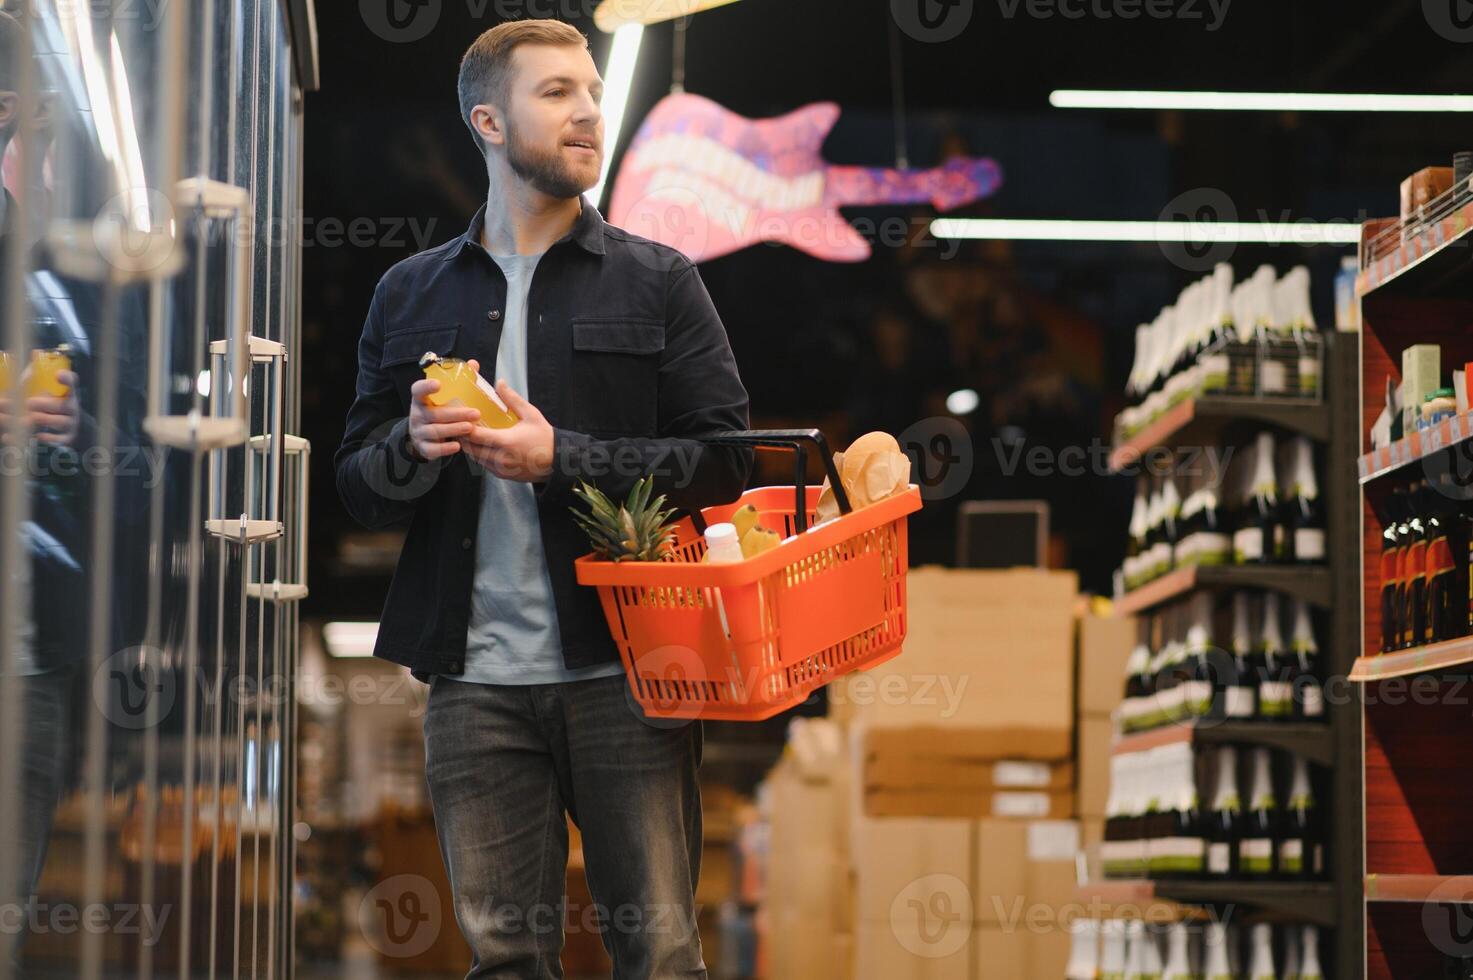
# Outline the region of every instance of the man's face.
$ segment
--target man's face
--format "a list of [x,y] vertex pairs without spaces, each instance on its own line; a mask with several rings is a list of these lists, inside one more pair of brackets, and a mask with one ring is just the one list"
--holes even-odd
[[587,50],[579,47],[527,44],[514,49],[509,105],[505,115],[507,162],[517,176],[548,196],[565,199],[575,197],[598,183],[603,157],[604,122],[600,106],[604,85]]

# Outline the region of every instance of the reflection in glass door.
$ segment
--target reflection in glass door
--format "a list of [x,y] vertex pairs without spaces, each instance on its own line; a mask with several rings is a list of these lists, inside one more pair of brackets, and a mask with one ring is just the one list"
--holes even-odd
[[301,0],[201,0],[147,4],[123,0],[6,0],[0,20],[0,595],[0,978],[288,977],[292,960],[291,872],[298,603],[306,594],[305,518],[310,446],[299,436],[297,346],[302,87],[296,42],[311,6]]

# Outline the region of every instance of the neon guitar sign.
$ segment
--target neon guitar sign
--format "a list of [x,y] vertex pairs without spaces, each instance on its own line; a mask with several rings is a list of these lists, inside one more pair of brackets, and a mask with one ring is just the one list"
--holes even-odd
[[993,194],[1001,184],[1001,172],[993,160],[961,158],[929,171],[828,165],[821,156],[822,144],[841,113],[835,103],[815,103],[773,119],[748,120],[701,96],[684,93],[667,96],[651,111],[628,149],[614,185],[608,219],[615,225],[679,249],[695,262],[718,257],[764,241],[781,242],[828,261],[858,262],[871,256],[870,244],[842,217],[841,206],[929,203],[944,212]]

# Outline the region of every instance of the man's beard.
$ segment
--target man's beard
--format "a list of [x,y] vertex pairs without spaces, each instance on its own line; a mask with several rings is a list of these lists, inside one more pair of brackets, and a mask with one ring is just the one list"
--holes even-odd
[[518,139],[515,128],[507,127],[507,161],[513,172],[540,192],[553,198],[562,199],[576,198],[593,185],[575,175],[562,155],[556,152],[549,154],[540,153]]

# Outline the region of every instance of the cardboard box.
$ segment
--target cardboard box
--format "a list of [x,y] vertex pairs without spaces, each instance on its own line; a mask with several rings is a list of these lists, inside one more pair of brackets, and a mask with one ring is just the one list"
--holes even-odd
[[[862,923],[855,932],[855,980],[970,980],[979,975],[1003,977],[1002,973],[974,973],[974,944],[979,928],[969,921],[954,920],[941,927],[926,927],[901,920],[894,923],[889,921]],[[1010,952],[1003,943],[995,943],[994,955],[1016,956],[1017,963],[1007,965],[1009,971],[1022,968],[1022,947]],[[834,976],[831,968],[805,974],[792,974],[793,980]],[[1007,977],[1023,980],[1023,974],[1008,972]]]
[[1028,823],[1022,821],[995,819],[978,821],[976,841],[975,891],[973,910],[976,921],[995,925],[1010,922],[1017,911],[1015,905],[1026,897]]
[[929,910],[942,903],[971,921],[974,822],[962,819],[916,818],[890,819],[862,818],[854,829],[854,887],[858,923],[888,922],[897,909],[907,908],[912,900],[919,901],[922,909]]
[[[993,925],[977,924],[972,935],[974,962],[974,977],[978,980],[1039,980],[1050,975],[1032,973],[1028,968],[1026,956],[1026,943],[1018,933]],[[1056,976],[1063,977],[1064,973],[1060,971]]]
[[864,795],[864,813],[870,817],[918,817],[1043,819],[1063,819],[1073,815],[1075,794],[1070,790],[1005,790],[997,791],[969,788],[918,787],[905,789],[867,788]]
[[1404,349],[1402,353],[1402,398],[1404,431],[1409,432],[1414,428],[1426,396],[1441,387],[1440,344],[1415,344]]
[[1025,789],[1042,790],[1067,790],[1072,788],[1075,776],[1073,763],[1026,760],[989,760],[973,758],[940,756],[917,756],[904,753],[882,752],[866,757],[864,776],[866,788],[953,787],[988,791]]
[[902,654],[872,670],[849,676],[844,684],[830,686],[831,711],[848,722],[891,727],[933,726],[1039,730],[1066,733],[1072,730],[1074,685],[1073,611],[1078,579],[1074,574],[1027,569],[1003,571],[918,569],[908,577],[908,636]]
[[1109,716],[1092,715],[1082,717],[1079,722],[1078,791],[1078,815],[1085,818],[1104,819],[1109,796],[1111,752],[1114,735],[1114,723]]
[[1086,616],[1079,621],[1079,677],[1077,710],[1080,715],[1111,713],[1123,698],[1128,658],[1137,641],[1139,625],[1135,618]]
[[1438,197],[1450,190],[1454,181],[1455,173],[1453,167],[1428,167],[1420,170],[1404,180],[1401,185],[1401,216],[1404,221]]
[[1064,761],[1073,757],[1071,730],[1027,726],[960,728],[924,726],[904,728],[866,726],[856,730],[860,739],[863,756],[867,758],[895,754],[917,758],[944,758],[956,760],[975,760],[986,763],[999,760]]

